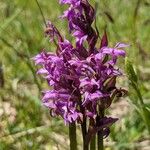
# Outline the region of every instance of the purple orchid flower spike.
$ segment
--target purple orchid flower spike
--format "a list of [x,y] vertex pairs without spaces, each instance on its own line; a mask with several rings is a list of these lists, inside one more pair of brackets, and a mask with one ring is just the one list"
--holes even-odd
[[[102,137],[107,137],[110,131],[109,127],[118,120],[117,119],[109,117],[104,113],[106,109],[108,109],[115,97],[123,96],[126,91],[116,86],[117,78],[122,75],[121,71],[117,66],[117,61],[119,57],[125,57],[126,54],[124,50],[128,45],[122,43],[118,43],[115,47],[111,48],[108,44],[108,39],[106,31],[104,33],[100,42],[100,47],[97,47],[98,39],[98,34],[96,30],[92,25],[95,19],[95,11],[93,7],[89,4],[88,0],[60,0],[60,4],[68,4],[68,9],[64,13],[61,18],[66,18],[68,22],[69,31],[75,40],[75,44],[73,44],[68,40],[62,37],[58,29],[50,22],[48,22],[45,33],[50,39],[50,41],[55,43],[56,47],[56,54],[47,52],[44,50],[39,54],[33,58],[36,65],[40,65],[42,67],[36,72],[42,75],[47,81],[50,88],[49,90],[43,92],[43,96],[42,100],[44,105],[50,110],[52,116],[61,116],[64,120],[65,124],[77,123],[81,124],[84,144],[84,150],[88,150],[87,144],[96,133],[102,133]],[[87,119],[89,123],[88,131],[87,128]]]

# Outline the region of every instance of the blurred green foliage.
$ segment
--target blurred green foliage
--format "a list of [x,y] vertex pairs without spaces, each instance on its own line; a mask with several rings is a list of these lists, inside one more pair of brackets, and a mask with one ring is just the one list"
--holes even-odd
[[[38,6],[35,0],[1,0],[0,3],[0,81],[0,150],[33,149],[31,150],[44,149],[52,150],[59,149],[67,149],[67,134],[68,132],[62,120],[50,118],[48,110],[43,107],[40,101],[40,95],[39,91],[48,87],[39,76],[36,76],[36,68],[31,59],[35,55],[42,49],[44,48],[50,51],[55,51],[55,47],[49,43],[48,39],[44,35],[44,23]],[[93,6],[96,6],[96,24],[101,36],[106,26],[110,43],[112,47],[117,41],[131,44],[127,51],[127,55],[133,63],[136,70],[136,75],[133,80],[137,81],[138,77],[138,88],[146,109],[149,109],[150,103],[149,98],[150,100],[150,59],[149,50],[150,42],[149,38],[150,28],[150,15],[149,11],[150,7],[150,2],[146,0],[92,0]],[[121,118],[112,128],[111,137],[105,140],[106,144],[108,150],[146,150],[150,149],[149,135],[144,122],[135,107],[138,102],[138,96],[132,87],[128,85],[128,79],[126,75],[119,80],[119,84],[129,90],[129,96],[113,104],[110,114],[113,116],[115,114]],[[57,17],[63,12],[64,7],[61,7],[56,0],[38,0],[46,20],[51,20],[64,35],[71,40],[71,38],[67,31],[67,23],[62,21]],[[119,61],[122,67],[125,64],[121,61]]]

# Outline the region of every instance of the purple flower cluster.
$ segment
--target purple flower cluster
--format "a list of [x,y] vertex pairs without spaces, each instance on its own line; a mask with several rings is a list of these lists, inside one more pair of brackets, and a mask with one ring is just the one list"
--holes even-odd
[[[72,44],[67,40],[63,38],[57,28],[50,22],[47,23],[46,35],[49,36],[51,41],[55,42],[57,48],[56,50],[56,54],[48,52],[44,50],[34,58],[36,65],[41,65],[41,69],[38,70],[38,74],[42,74],[47,81],[50,87],[50,90],[43,92],[43,96],[42,100],[45,106],[49,108],[52,116],[60,116],[64,119],[65,123],[70,123],[75,122],[82,123],[83,119],[87,117],[90,121],[94,122],[93,126],[97,126],[96,119],[100,110],[104,110],[108,108],[111,104],[113,100],[116,96],[123,96],[124,90],[116,87],[116,78],[122,74],[120,70],[116,67],[117,60],[119,56],[125,57],[125,51],[123,50],[127,45],[119,43],[113,48],[108,47],[108,42],[106,32],[104,34],[100,42],[98,42],[99,37],[98,32],[91,26],[95,18],[95,9],[91,6],[87,0],[60,0],[60,4],[66,4],[70,6],[64,13],[61,17],[68,20],[69,31],[75,39],[75,44]],[[99,120],[99,126],[96,127],[96,129],[102,128],[106,128],[117,120],[106,116]],[[98,47],[98,43],[100,46]]]

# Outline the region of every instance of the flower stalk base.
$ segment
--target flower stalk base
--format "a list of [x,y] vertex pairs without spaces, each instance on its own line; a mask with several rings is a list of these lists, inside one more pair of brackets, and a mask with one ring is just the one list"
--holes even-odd
[[70,123],[69,126],[69,132],[70,146],[70,150],[77,150],[77,144],[76,131],[76,124],[74,123]]

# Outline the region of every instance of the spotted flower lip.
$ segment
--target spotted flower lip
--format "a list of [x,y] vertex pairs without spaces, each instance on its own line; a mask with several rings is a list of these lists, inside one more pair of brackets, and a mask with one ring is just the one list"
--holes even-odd
[[[42,75],[47,82],[50,87],[50,89],[44,92],[42,100],[43,104],[50,110],[52,116],[60,116],[64,119],[65,123],[71,123],[73,122],[82,123],[83,118],[86,118],[95,122],[93,126],[93,132],[98,132],[101,128],[105,128],[104,137],[109,133],[109,126],[118,120],[111,118],[105,116],[99,120],[96,120],[99,114],[98,108],[106,109],[110,106],[115,96],[119,93],[123,94],[122,88],[116,88],[116,81],[117,77],[122,75],[121,70],[117,66],[117,61],[119,57],[125,57],[126,53],[124,49],[130,45],[122,43],[118,43],[113,47],[109,47],[107,35],[106,30],[102,37],[101,41],[99,41],[97,32],[95,28],[93,28],[92,24],[95,18],[95,11],[93,7],[89,4],[88,0],[59,0],[60,4],[68,4],[68,9],[64,11],[64,12],[61,18],[67,19],[69,31],[72,36],[75,40],[75,43],[72,43],[61,35],[58,29],[48,20],[47,27],[45,33],[50,39],[51,42],[55,42],[56,46],[56,53],[51,53],[44,50],[33,58],[35,64],[40,66],[40,69],[36,73]],[[97,125],[96,122],[100,122]],[[98,46],[100,42],[100,46]]]

